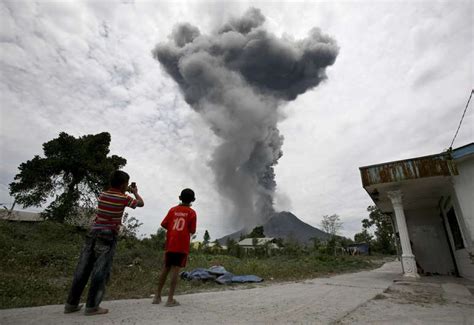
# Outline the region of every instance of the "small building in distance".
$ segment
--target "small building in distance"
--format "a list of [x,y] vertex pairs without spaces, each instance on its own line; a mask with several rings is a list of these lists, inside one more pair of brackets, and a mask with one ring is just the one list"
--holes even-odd
[[3,220],[15,222],[40,222],[45,220],[41,217],[40,213],[23,211],[13,210],[14,211],[3,209],[5,210],[0,210],[0,220]]
[[347,245],[346,250],[345,248],[346,253],[350,254],[351,255],[370,255],[370,247],[368,243],[354,243],[356,244],[351,244]]
[[276,242],[275,238],[267,237],[263,237],[265,238],[246,238],[238,242],[238,245],[245,250],[252,250],[258,247],[266,247],[271,250],[275,249],[279,249],[279,247],[276,243]]

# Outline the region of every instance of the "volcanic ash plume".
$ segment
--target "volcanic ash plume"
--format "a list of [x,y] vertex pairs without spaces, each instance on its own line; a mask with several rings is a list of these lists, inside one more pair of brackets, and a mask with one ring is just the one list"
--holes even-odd
[[203,118],[222,141],[214,153],[210,165],[214,172],[219,192],[231,201],[233,207],[231,213],[237,224],[249,227],[265,221],[273,212],[273,197],[276,186],[274,168],[282,154],[281,150],[283,139],[277,128],[278,106],[297,97],[326,79],[325,69],[334,63],[338,52],[338,47],[335,41],[315,28],[311,30],[306,39],[295,41],[277,37],[262,28],[265,18],[258,9],[251,8],[239,19],[232,19],[211,35],[201,35],[198,28],[187,23],[174,26],[169,43],[157,45],[152,54],[162,65],[168,74],[178,83],[186,101]]

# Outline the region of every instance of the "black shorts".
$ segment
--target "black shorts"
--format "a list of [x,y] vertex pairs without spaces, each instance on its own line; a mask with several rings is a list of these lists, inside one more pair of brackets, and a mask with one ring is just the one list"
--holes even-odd
[[180,267],[184,267],[186,266],[187,258],[187,254],[183,253],[167,252],[165,254],[165,266],[167,267],[176,266]]

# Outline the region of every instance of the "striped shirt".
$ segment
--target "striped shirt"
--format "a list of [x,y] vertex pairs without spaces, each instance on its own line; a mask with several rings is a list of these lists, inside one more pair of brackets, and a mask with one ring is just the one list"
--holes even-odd
[[98,199],[98,205],[96,217],[93,226],[92,224],[92,229],[108,229],[119,232],[125,207],[129,207],[135,209],[137,205],[137,200],[125,194],[114,188],[110,188],[110,189],[101,193]]

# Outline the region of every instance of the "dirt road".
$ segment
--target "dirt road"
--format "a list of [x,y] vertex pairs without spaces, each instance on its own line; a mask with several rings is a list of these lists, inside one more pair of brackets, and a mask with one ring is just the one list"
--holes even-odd
[[356,308],[384,291],[401,272],[400,262],[391,262],[376,270],[340,275],[329,278],[319,278],[302,282],[271,285],[248,289],[201,293],[177,296],[182,306],[167,308],[162,305],[151,305],[151,299],[108,301],[103,302],[102,306],[110,309],[109,314],[91,317],[79,313],[64,315],[62,305],[0,310],[0,324],[91,324],[95,323],[106,324],[235,324],[280,324],[284,323],[327,324],[341,319]]

